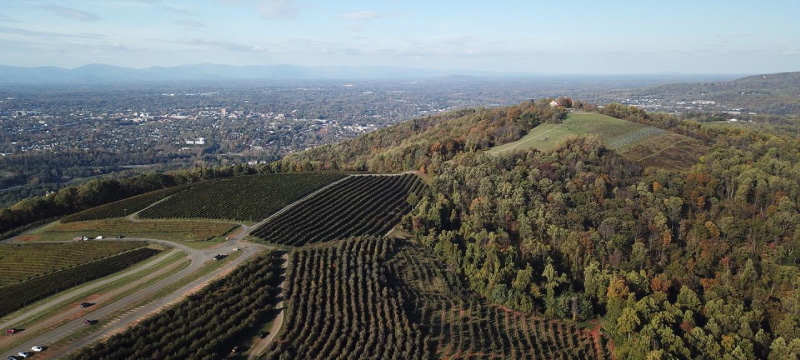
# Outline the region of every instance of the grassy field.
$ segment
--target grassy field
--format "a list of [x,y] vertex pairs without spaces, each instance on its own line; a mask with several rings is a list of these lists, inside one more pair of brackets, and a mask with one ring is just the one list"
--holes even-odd
[[615,150],[625,158],[639,163],[644,166],[654,166],[668,168],[685,168],[694,164],[699,156],[707,152],[708,148],[697,141],[688,137],[652,127],[596,113],[575,112],[570,114],[561,124],[542,124],[533,129],[525,136],[517,141],[492,148],[487,152],[496,154],[512,151],[535,149],[546,152],[554,150],[561,143],[568,139],[580,136],[596,136],[608,149]]
[[44,244],[0,244],[0,287],[20,282],[57,271],[118,254],[122,252],[145,246],[146,242],[120,242],[116,243],[110,242],[86,242],[82,243]]
[[114,237],[120,235],[131,238],[151,238],[184,242],[208,241],[223,236],[238,226],[234,224],[225,222],[195,221],[169,220],[150,220],[133,222],[124,218],[64,223],[57,222],[40,230],[23,236],[27,241],[60,241],[69,240],[77,236],[86,236],[92,238],[97,236]]
[[614,150],[618,149],[639,138],[645,138],[649,135],[664,132],[663,130],[595,113],[576,112],[571,114],[560,124],[542,124],[531,130],[528,134],[518,141],[506,144],[490,149],[489,153],[498,153],[516,150],[525,150],[533,148],[543,151],[554,150],[559,143],[572,137],[591,135],[597,136],[606,146]]

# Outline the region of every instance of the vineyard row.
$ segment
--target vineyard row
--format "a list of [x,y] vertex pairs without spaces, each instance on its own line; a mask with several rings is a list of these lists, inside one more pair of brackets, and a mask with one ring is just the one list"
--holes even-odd
[[286,245],[297,246],[346,238],[351,236],[378,235],[384,234],[398,223],[401,217],[412,208],[407,200],[410,194],[417,194],[423,189],[424,185],[419,176],[408,174],[397,176],[359,176],[351,177],[300,203],[266,223],[254,231],[254,236],[269,242]]
[[142,211],[139,217],[157,219],[182,218],[222,219],[242,221],[258,221],[310,193],[345,176],[338,173],[293,173],[289,174],[278,174],[243,176],[204,182],[172,196],[168,199]]
[[174,306],[105,341],[83,349],[69,358],[74,359],[104,359],[109,360],[138,359],[221,359],[229,355],[240,339],[268,321],[272,314],[272,307],[277,294],[277,284],[280,280],[281,258],[278,252],[270,252],[240,266],[229,275],[210,284],[203,290]]

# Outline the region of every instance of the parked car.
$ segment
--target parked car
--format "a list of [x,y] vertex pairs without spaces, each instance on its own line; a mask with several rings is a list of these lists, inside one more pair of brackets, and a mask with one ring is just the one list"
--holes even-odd
[[13,356],[8,356],[7,360],[17,360],[17,358]]
[[81,309],[82,308],[86,308],[90,307],[94,305],[94,303],[86,302],[84,302],[80,304]]
[[20,352],[19,351],[18,355],[23,358],[26,358],[30,356],[31,354],[31,353],[24,351]]
[[8,334],[15,334],[18,330],[14,328],[10,328],[10,329],[5,330],[5,333]]
[[44,351],[45,348],[41,346],[34,346],[30,349],[35,352],[39,352]]

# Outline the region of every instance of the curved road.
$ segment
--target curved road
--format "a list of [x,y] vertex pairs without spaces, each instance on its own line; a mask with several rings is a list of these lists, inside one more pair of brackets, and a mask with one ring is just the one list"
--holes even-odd
[[[5,329],[13,327],[44,311],[52,308],[63,301],[73,298],[81,294],[90,292],[121,279],[130,276],[140,273],[161,263],[167,260],[170,252],[166,252],[164,255],[155,257],[147,260],[139,266],[135,266],[129,271],[123,271],[101,279],[65,291],[45,299],[45,301],[33,308],[24,309],[24,312],[17,314],[8,314],[15,316],[0,323],[0,329]],[[0,341],[1,346],[5,340],[10,339],[10,337],[1,337]]]
[[[62,348],[46,350],[35,357],[41,359],[58,358],[100,339],[121,331],[142,318],[184,298],[187,294],[200,289],[213,280],[225,274],[267,247],[263,245],[239,243],[249,232],[250,227],[241,224],[242,230],[239,235],[215,248],[199,250],[181,244],[159,239],[129,238],[118,240],[101,240],[105,241],[146,241],[176,248],[186,253],[191,261],[189,266],[153,284],[109,304],[99,304],[97,308],[92,308],[80,318],[72,320],[46,333],[33,337],[14,347],[13,355],[22,350],[29,351],[33,345],[47,346],[56,342],[85,327],[82,319],[99,319],[106,318],[125,310],[167,287],[176,283],[202,269],[215,255],[232,252],[234,248],[240,248],[243,254],[219,268],[197,279],[166,296],[142,305],[138,305],[132,310],[126,312],[123,317],[106,324],[98,324],[102,329],[89,335]],[[75,295],[75,291],[71,290],[66,293],[60,294],[43,304],[21,314],[3,324],[6,328],[10,327],[11,321],[22,321],[34,316],[37,312]],[[117,279],[137,273],[158,263],[158,261],[150,261],[149,266],[138,267],[132,271],[126,271],[103,280],[98,284],[92,284],[91,288],[99,287]],[[50,323],[57,323],[75,314],[67,308],[55,314],[55,319],[46,319]],[[21,332],[18,336],[25,336],[25,332]],[[84,288],[80,292],[84,292],[88,289]]]

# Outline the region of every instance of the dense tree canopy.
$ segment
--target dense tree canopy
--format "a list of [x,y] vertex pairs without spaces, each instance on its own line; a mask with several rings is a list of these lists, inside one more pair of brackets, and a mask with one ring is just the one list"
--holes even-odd
[[[495,156],[478,151],[500,142],[501,115],[488,122],[471,122],[465,134],[476,136],[452,152],[430,152],[432,144],[449,140],[449,133],[429,129],[457,129],[442,118],[434,125],[405,124],[404,140],[388,141],[399,129],[382,131],[317,152],[301,153],[279,164],[284,167],[316,165],[311,159],[320,155],[322,167],[353,167],[376,171],[422,170],[430,175],[430,189],[419,198],[417,207],[403,222],[418,241],[432,248],[463,275],[474,290],[493,301],[520,310],[575,320],[599,319],[605,331],[614,338],[619,358],[793,358],[800,353],[799,268],[800,141],[792,137],[737,128],[713,127],[663,114],[653,114],[613,103],[602,108],[603,113],[685,134],[712,146],[693,168],[685,171],[642,168],[608,150],[590,136],[569,141],[550,154],[533,151]],[[505,114],[517,113],[512,107]]]

